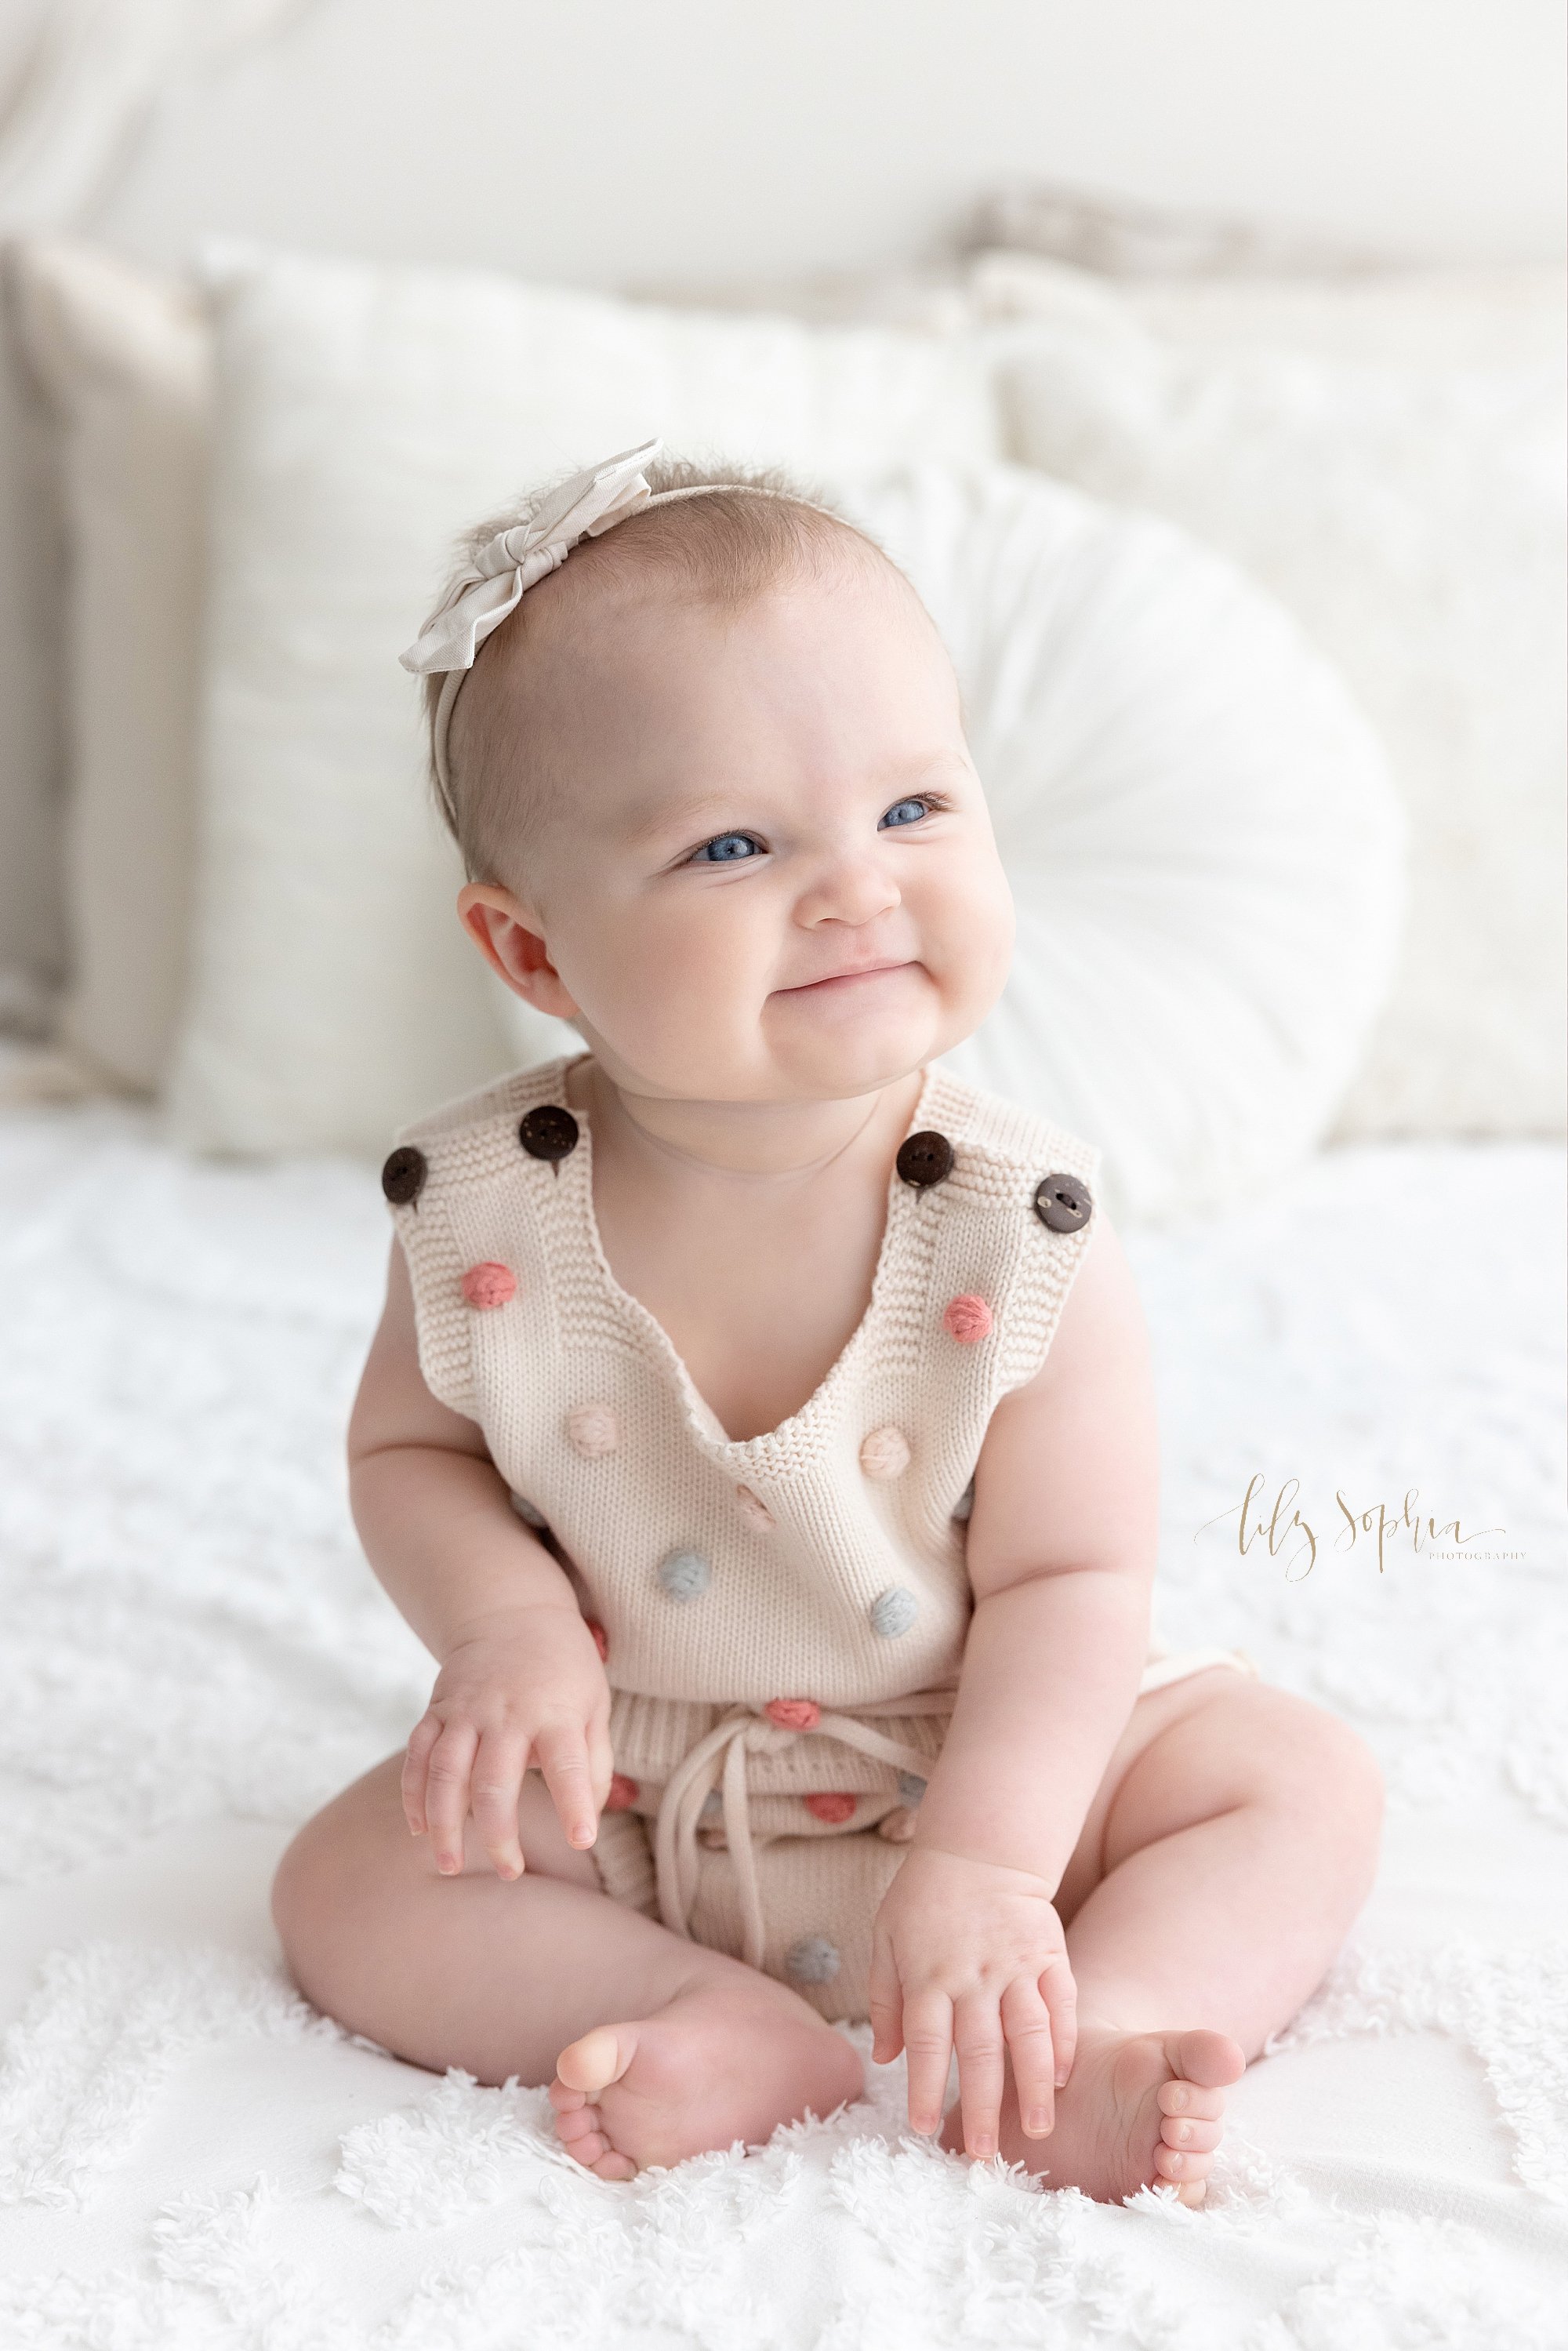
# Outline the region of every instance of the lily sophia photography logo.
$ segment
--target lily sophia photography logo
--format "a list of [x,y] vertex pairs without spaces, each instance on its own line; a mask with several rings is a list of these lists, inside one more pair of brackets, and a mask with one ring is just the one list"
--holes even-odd
[[1314,1504],[1311,1518],[1300,1505],[1300,1480],[1287,1478],[1270,1496],[1266,1477],[1260,1471],[1251,1478],[1241,1501],[1202,1524],[1192,1538],[1234,1517],[1239,1551],[1244,1556],[1262,1546],[1270,1558],[1280,1561],[1289,1581],[1310,1574],[1322,1552],[1359,1553],[1384,1572],[1392,1553],[1407,1552],[1431,1561],[1512,1562],[1526,1556],[1520,1551],[1476,1548],[1490,1539],[1507,1536],[1500,1525],[1465,1532],[1458,1517],[1444,1520],[1419,1508],[1419,1489],[1409,1489],[1397,1507],[1382,1500],[1364,1504],[1351,1500],[1336,1488],[1331,1508]]

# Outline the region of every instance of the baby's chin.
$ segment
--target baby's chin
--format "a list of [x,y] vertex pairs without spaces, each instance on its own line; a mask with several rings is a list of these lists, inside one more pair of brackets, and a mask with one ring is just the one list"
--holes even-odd
[[821,1001],[815,990],[769,997],[758,1025],[758,1040],[768,1064],[802,1095],[825,1099],[867,1092],[899,1081],[957,1043],[972,1025],[949,1012],[927,980],[922,985],[897,976],[885,987],[875,978],[851,984],[845,991],[829,990]]

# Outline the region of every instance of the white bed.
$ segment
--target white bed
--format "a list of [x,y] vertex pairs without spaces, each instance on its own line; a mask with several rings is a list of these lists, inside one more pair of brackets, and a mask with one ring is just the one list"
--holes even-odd
[[[403,1735],[427,1687],[427,1666],[360,1560],[344,1508],[339,1434],[378,1295],[387,1228],[372,1171],[339,1160],[247,1171],[177,1158],[141,1113],[97,1104],[9,1115],[0,1129],[0,1568],[5,1583],[0,1992],[9,2027],[0,2093],[0,2344],[146,2351],[470,2351],[665,2346],[1190,2346],[1196,2351],[1561,2346],[1568,2340],[1568,1761],[1560,1332],[1563,1154],[1550,1144],[1361,1145],[1323,1154],[1258,1207],[1129,1238],[1156,1340],[1166,1437],[1160,1619],[1173,1641],[1239,1641],[1270,1678],[1345,1713],[1376,1746],[1390,1790],[1380,1882],[1327,1984],[1236,2088],[1207,2207],[1192,2213],[1150,2190],[1119,2209],[1032,2188],[900,2139],[901,2067],[842,2117],[617,2187],[581,2175],[552,2146],[540,2095],[440,2082],[340,2036],[297,2003],[281,1976],[265,1897],[288,1825]],[[1321,1544],[1316,1565],[1238,1544],[1235,1510],[1254,1472],[1271,1497],[1291,1477]],[[1397,1513],[1408,1489],[1468,1541],[1335,1548],[1336,1496]]]

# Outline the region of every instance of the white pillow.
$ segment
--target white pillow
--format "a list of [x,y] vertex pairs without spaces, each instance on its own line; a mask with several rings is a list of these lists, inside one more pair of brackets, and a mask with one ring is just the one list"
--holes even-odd
[[194,732],[210,399],[209,336],[193,289],[76,239],[19,239],[9,253],[13,308],[27,359],[57,421],[69,580],[65,720],[69,780],[66,809],[66,892],[69,964],[60,1036],[97,1073],[137,1090],[153,1091],[163,1078],[184,982],[194,808]]
[[1331,1135],[1560,1133],[1565,1121],[1562,1028],[1564,715],[1563,295],[1536,272],[1312,286],[1202,285],[1113,288],[1052,265],[992,256],[975,274],[1017,456],[1110,500],[1167,516],[1232,557],[1278,595],[1341,670],[1379,732],[1412,821],[1411,909],[1399,977]]
[[[451,908],[462,875],[427,802],[414,686],[395,660],[424,614],[456,531],[520,486],[660,433],[680,452],[783,462],[806,475],[915,455],[987,457],[996,446],[992,400],[977,358],[965,347],[873,329],[819,330],[782,319],[708,317],[470,275],[281,257],[229,248],[206,266],[217,338],[218,404],[202,785],[203,823],[192,993],[171,1092],[174,1129],[187,1144],[237,1152],[340,1147],[379,1152],[392,1129],[436,1100],[481,1082],[512,1060],[494,996]],[[530,1032],[544,1050],[554,1023]]]
[[1019,468],[920,466],[834,486],[841,504],[911,573],[952,653],[1019,914],[1019,955],[1005,998],[976,1038],[947,1058],[963,1075],[1039,1109],[1101,1144],[1112,1215],[1152,1222],[1255,1192],[1300,1160],[1327,1128],[1393,971],[1402,892],[1403,823],[1376,743],[1334,674],[1283,612],[1231,567],[1159,520],[1125,516]]

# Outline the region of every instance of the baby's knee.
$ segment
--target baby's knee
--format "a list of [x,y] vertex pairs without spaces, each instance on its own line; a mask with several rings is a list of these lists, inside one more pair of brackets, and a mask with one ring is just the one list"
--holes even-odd
[[1271,1763],[1286,1803],[1311,1818],[1341,1850],[1374,1858],[1379,1850],[1385,1802],[1385,1782],[1381,1765],[1367,1740],[1345,1719],[1309,1700],[1282,1692],[1276,1695],[1288,1702],[1289,1717],[1280,1727],[1283,1735]]
[[333,1799],[299,1829],[281,1856],[271,1888],[271,1914],[289,1970],[301,1988],[315,1999],[327,1976],[336,1972],[335,1958],[354,1942],[354,1923],[395,1871],[400,1852],[385,1835],[376,1773]]
[[313,1947],[334,1904],[334,1881],[341,1882],[332,1858],[342,1839],[334,1819],[335,1804],[314,1816],[297,1833],[281,1857],[272,1883],[270,1901],[272,1919],[290,1970],[299,1976],[298,1959]]

